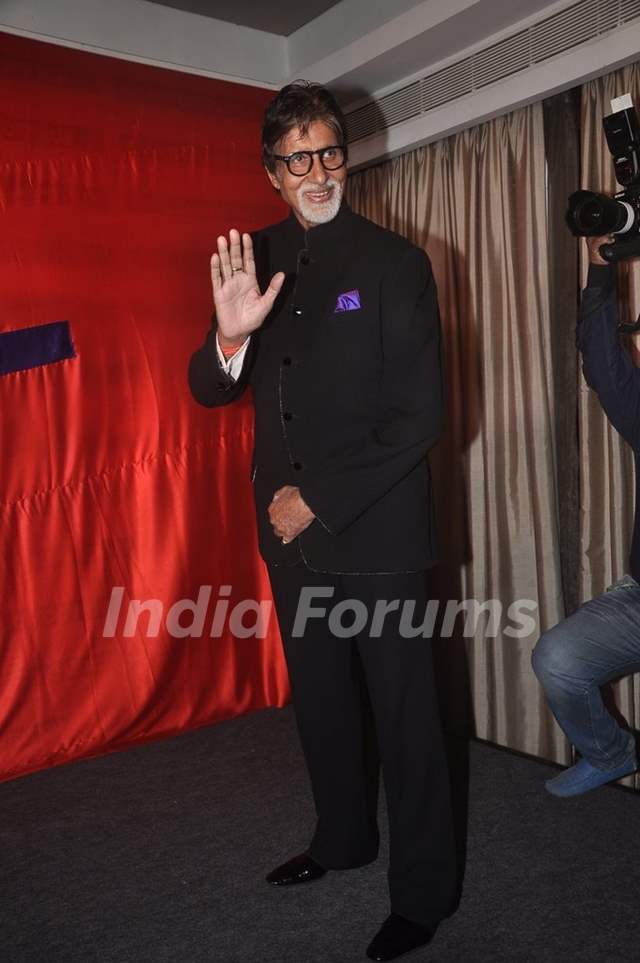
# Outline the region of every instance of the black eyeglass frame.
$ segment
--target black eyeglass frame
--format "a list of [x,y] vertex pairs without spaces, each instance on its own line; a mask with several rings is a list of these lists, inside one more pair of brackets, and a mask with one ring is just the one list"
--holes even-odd
[[[285,162],[290,175],[301,177],[305,176],[313,169],[313,155],[319,155],[321,164],[326,171],[331,171],[338,170],[346,164],[347,160],[347,149],[345,144],[334,144],[320,149],[312,150],[299,150],[287,155],[281,155],[273,154],[273,159]],[[343,158],[342,163],[332,168],[326,167],[322,156],[325,152],[338,149],[343,152]],[[290,163],[292,157],[303,155],[307,156],[309,163],[308,169],[302,173],[298,173],[291,170]]]

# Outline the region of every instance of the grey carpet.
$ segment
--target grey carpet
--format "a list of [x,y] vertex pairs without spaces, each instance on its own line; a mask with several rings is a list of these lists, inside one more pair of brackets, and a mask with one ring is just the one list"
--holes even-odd
[[[0,843],[3,865],[0,905],[0,958],[8,963],[126,963],[354,963],[365,960],[364,948],[388,911],[386,887],[387,838],[382,815],[383,845],[378,862],[358,870],[331,873],[316,883],[280,891],[262,881],[267,870],[305,847],[313,827],[313,809],[291,709],[262,711],[165,741],[31,775],[0,785]],[[463,892],[458,912],[442,925],[430,947],[407,956],[411,963],[503,963],[610,963],[640,959],[640,937],[637,924],[640,892],[640,799],[632,792],[610,786],[575,800],[557,801],[544,792],[543,781],[554,768],[480,743],[469,744],[468,834]],[[458,810],[464,815],[466,745],[457,743],[451,756],[459,790]]]

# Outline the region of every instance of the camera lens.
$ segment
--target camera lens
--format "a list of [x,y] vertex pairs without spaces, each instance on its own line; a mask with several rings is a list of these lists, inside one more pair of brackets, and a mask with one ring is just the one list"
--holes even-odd
[[576,214],[576,218],[585,229],[591,230],[599,227],[603,222],[605,213],[598,197],[584,200]]
[[566,214],[566,222],[573,234],[579,236],[601,236],[611,233],[623,233],[630,230],[635,224],[635,212],[631,205],[622,201],[589,191],[577,191],[569,197],[569,207]]

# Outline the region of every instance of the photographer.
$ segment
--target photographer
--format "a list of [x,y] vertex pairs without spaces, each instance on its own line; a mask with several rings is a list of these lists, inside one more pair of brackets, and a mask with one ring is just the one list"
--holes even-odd
[[543,687],[552,712],[568,738],[581,753],[580,761],[545,783],[547,790],[558,797],[575,796],[632,773],[638,768],[635,739],[631,732],[621,727],[605,706],[600,687],[612,679],[640,670],[640,371],[634,364],[619,337],[614,268],[600,254],[600,245],[613,240],[609,237],[587,237],[590,257],[588,280],[583,294],[576,341],[582,354],[584,376],[590,387],[594,389],[610,422],[634,450],[636,471],[636,510],[630,560],[630,573],[612,585],[605,594],[584,604],[573,614],[541,637],[533,653],[533,668]]

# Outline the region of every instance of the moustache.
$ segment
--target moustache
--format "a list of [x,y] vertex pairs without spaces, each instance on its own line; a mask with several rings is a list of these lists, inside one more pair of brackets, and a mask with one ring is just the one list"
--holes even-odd
[[335,180],[328,180],[323,184],[319,185],[315,185],[307,183],[302,187],[300,189],[302,194],[311,193],[318,193],[327,190],[334,190],[338,185]]

